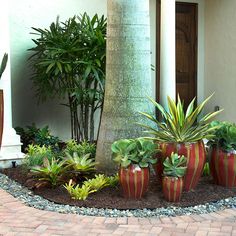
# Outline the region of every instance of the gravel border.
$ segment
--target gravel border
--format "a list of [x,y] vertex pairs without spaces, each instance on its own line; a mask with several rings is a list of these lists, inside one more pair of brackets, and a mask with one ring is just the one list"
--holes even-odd
[[89,208],[58,204],[45,199],[43,197],[36,195],[28,189],[5,175],[0,173],[0,187],[12,195],[16,198],[24,202],[28,206],[43,210],[52,211],[62,213],[70,213],[82,215],[93,216],[116,217],[132,217],[130,216],[139,217],[155,217],[178,216],[182,215],[203,214],[225,209],[228,208],[236,208],[236,197],[232,197],[214,202],[208,203],[204,205],[199,205],[191,207],[175,207],[159,208],[152,210],[147,209],[125,210],[109,209],[105,209]]

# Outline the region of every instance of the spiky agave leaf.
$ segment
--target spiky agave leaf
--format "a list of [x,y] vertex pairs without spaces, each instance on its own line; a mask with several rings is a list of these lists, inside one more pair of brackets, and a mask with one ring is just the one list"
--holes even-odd
[[158,121],[155,117],[147,113],[141,112],[139,113],[154,123],[157,128],[154,128],[151,126],[143,124],[138,124],[145,128],[146,128],[146,132],[154,136],[154,140],[155,139],[161,142],[195,142],[200,140],[206,138],[212,137],[215,127],[209,127],[210,120],[220,113],[222,110],[214,112],[209,113],[204,116],[198,121],[198,119],[202,112],[204,107],[213,95],[213,93],[201,103],[194,109],[195,97],[189,104],[186,112],[184,112],[184,105],[179,96],[176,104],[172,98],[168,97],[168,113],[161,105],[156,102],[151,98],[149,99],[155,106],[161,114],[163,119],[162,122]]

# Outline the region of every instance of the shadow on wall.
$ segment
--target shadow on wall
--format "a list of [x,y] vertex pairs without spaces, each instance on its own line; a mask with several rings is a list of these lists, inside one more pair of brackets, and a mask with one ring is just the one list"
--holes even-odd
[[11,60],[11,66],[12,88],[12,107],[13,127],[19,126],[23,127],[30,124],[35,123],[40,127],[48,125],[53,134],[60,137],[62,139],[70,139],[69,110],[64,106],[60,105],[63,101],[56,100],[47,101],[44,103],[38,103],[38,100],[36,96],[36,91],[31,80],[30,79],[33,72],[30,63],[28,59],[30,55],[26,48],[26,53],[14,58],[14,55],[12,55]]

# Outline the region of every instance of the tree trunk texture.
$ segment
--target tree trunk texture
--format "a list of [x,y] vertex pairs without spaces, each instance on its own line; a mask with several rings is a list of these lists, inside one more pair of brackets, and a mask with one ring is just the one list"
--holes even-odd
[[106,63],[106,73],[105,96],[104,104],[101,123],[97,145],[96,161],[99,161],[98,169],[106,173],[113,173],[118,168],[113,162],[111,156],[111,144],[116,140],[124,138],[132,138],[144,136],[142,130],[135,122],[147,123],[139,113],[140,110],[154,114],[154,110],[148,101],[146,96],[152,96],[151,66],[150,55],[150,30],[149,7],[149,0],[108,0],[108,17],[107,40]]

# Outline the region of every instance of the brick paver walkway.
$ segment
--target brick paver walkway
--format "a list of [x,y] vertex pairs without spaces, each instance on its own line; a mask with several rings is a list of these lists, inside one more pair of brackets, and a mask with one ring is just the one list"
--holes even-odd
[[161,235],[166,236],[173,235],[180,236],[184,235],[189,236],[193,235],[202,236],[206,235],[211,236],[216,236],[220,235],[224,236],[229,235],[236,235],[236,209],[229,209],[209,214],[176,217],[154,218],[136,218],[132,217],[128,218],[114,218],[96,217],[82,216],[70,214],[64,214],[39,210],[26,206],[4,191],[0,189],[0,235],[21,235],[25,236],[32,235],[80,235],[78,236],[88,235],[92,236],[99,235],[122,235],[129,236],[133,235],[137,236],[148,235]]

